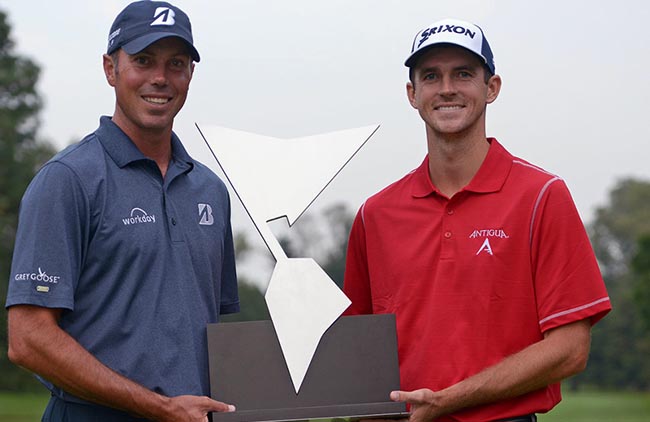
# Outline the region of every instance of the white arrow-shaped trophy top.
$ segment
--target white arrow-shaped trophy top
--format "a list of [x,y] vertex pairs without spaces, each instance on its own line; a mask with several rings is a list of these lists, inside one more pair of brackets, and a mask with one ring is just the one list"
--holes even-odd
[[349,300],[314,260],[306,258],[288,259],[267,223],[285,216],[291,226],[354,155],[377,130],[377,125],[312,136],[290,139],[280,139],[214,126],[197,124],[198,129],[277,262],[270,281],[265,297],[274,326],[296,393],[300,388],[322,335],[350,304]]

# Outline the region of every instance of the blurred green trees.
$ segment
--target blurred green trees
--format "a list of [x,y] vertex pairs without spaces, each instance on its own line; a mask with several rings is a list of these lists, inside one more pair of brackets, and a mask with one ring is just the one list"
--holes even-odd
[[16,54],[6,14],[0,10],[0,300],[3,306],[0,317],[0,389],[8,390],[28,388],[36,384],[26,371],[16,369],[7,359],[7,335],[6,312],[4,308],[19,206],[22,195],[38,167],[55,152],[52,146],[38,139],[37,134],[39,123],[38,116],[42,105],[42,101],[36,89],[40,71],[39,67],[29,59]]

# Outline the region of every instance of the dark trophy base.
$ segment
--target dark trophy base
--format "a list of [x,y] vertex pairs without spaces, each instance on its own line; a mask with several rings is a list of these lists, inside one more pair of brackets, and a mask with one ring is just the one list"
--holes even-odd
[[350,421],[365,418],[397,418],[407,416],[405,404],[389,401],[389,392],[399,389],[399,375],[395,318],[392,314],[341,317],[323,335],[298,394],[296,394],[278,341],[271,321],[208,324],[208,343],[211,389],[213,399],[236,405],[237,411],[229,413],[212,413],[212,422],[303,421],[330,418]]

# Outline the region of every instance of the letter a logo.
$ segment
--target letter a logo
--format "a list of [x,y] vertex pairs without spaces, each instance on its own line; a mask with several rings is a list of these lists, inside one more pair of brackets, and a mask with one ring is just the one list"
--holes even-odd
[[149,25],[152,26],[161,25],[165,25],[170,26],[175,24],[175,12],[171,9],[167,7],[158,7],[154,14],[154,21]]
[[212,209],[209,204],[199,203],[198,206],[199,215],[200,219],[199,224],[202,225],[214,225],[214,218],[212,214]]
[[486,238],[482,245],[477,252],[476,255],[479,255],[482,251],[486,251],[489,255],[493,255],[493,252],[488,238]]

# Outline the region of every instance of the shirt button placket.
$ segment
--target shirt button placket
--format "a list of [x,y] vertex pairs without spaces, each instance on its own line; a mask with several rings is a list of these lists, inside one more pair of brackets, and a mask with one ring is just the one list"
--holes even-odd
[[442,238],[441,258],[446,259],[453,259],[453,243],[449,241],[451,241],[454,237],[453,232],[453,226],[451,223],[451,218],[454,214],[454,210],[447,205],[447,206],[443,215]]
[[170,237],[173,242],[177,242],[182,240],[182,236],[180,232],[180,228],[178,225],[179,222],[175,216],[174,208],[170,202],[168,196],[167,190],[163,186],[162,196],[163,194],[163,204],[168,221],[169,227],[168,225]]

